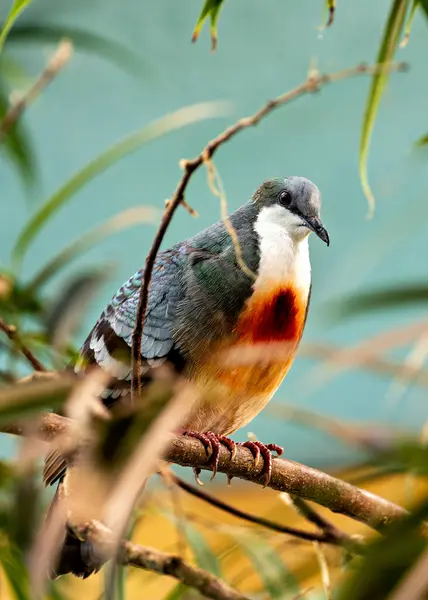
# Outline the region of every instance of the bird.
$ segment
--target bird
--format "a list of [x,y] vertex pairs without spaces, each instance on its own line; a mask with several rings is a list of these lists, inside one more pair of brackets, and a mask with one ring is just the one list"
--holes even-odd
[[[158,254],[153,269],[141,345],[144,377],[158,366],[167,363],[201,389],[201,400],[194,405],[178,432],[199,439],[205,446],[215,475],[221,445],[227,446],[233,457],[237,444],[229,436],[252,420],[268,403],[288,372],[295,357],[306,324],[311,294],[311,270],[308,240],[311,231],[329,246],[329,235],[320,218],[321,196],[318,187],[304,176],[286,176],[268,180],[262,183],[247,202],[229,216],[229,226],[222,219],[195,235]],[[115,378],[101,394],[104,405],[110,408],[127,397],[131,390],[131,352],[138,302],[144,275],[143,269],[136,272],[117,292],[101,314],[82,347],[74,367],[76,373],[83,373],[94,364],[115,374]],[[93,570],[86,568],[79,550],[79,541],[68,533],[54,575],[70,572],[85,578]],[[270,476],[273,452],[282,453],[281,446],[253,441],[240,443],[250,449],[256,462],[261,456],[267,483]],[[51,485],[64,479],[67,465],[54,451],[47,457],[44,474],[45,484]],[[230,352],[241,352],[258,347],[264,352],[272,349],[274,360],[234,361],[220,359]],[[230,235],[230,225],[236,234],[236,240]],[[215,403],[211,398],[215,390]]]

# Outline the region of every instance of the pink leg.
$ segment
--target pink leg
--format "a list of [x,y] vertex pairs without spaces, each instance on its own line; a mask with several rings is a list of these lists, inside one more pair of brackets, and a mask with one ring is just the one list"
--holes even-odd
[[[200,440],[204,446],[207,454],[209,456],[208,463],[212,468],[213,472],[211,480],[213,480],[217,472],[221,445],[225,446],[230,452],[232,461],[236,454],[236,443],[231,439],[225,436],[216,434],[210,431],[204,432],[204,433],[193,431],[186,431],[188,430],[179,432],[183,435]],[[203,485],[199,478],[200,468],[194,468],[195,477],[198,484]]]
[[272,462],[273,458],[271,452],[275,452],[277,456],[281,456],[283,452],[283,448],[275,444],[264,444],[258,441],[249,441],[245,442],[240,442],[239,445],[248,448],[251,452],[254,458],[254,466],[258,465],[261,456],[263,460],[262,474],[265,475],[265,487],[270,482],[272,471]]

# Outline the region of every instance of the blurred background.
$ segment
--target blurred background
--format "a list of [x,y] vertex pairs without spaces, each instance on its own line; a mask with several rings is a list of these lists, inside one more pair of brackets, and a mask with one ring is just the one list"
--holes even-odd
[[[39,297],[58,300],[80,276],[101,268],[104,280],[84,311],[73,344],[78,347],[117,288],[143,265],[166,199],[172,195],[180,175],[179,160],[197,155],[207,142],[240,117],[252,114],[267,101],[304,81],[310,68],[327,73],[366,62],[375,62],[390,3],[386,0],[339,3],[333,27],[323,29],[322,3],[242,0],[226,3],[219,20],[219,40],[216,52],[210,52],[209,28],[206,24],[196,44],[191,44],[192,31],[201,8],[199,1],[183,2],[132,0],[77,0],[71,4],[37,0],[30,5],[9,35],[0,62],[1,88],[6,96],[26,88],[45,65],[64,33],[74,42],[74,54],[64,70],[22,116],[21,127],[27,159],[12,160],[7,150],[0,157],[2,208],[0,254],[5,281],[14,276],[21,287],[65,246],[115,215],[136,205],[154,208],[149,220],[102,239],[45,282]],[[423,369],[428,349],[428,322],[423,301],[352,315],[347,312],[347,299],[368,291],[425,283],[427,275],[428,151],[414,145],[427,131],[427,21],[422,13],[416,15],[408,45],[397,50],[396,58],[410,64],[408,72],[392,74],[382,99],[370,150],[368,172],[376,203],[374,218],[370,219],[358,172],[358,155],[364,111],[371,80],[365,75],[333,84],[277,110],[255,128],[246,130],[220,149],[214,160],[225,187],[230,212],[246,201],[265,178],[301,174],[317,183],[323,198],[323,219],[332,240],[328,249],[314,236],[310,241],[313,278],[312,301],[301,353],[270,406],[234,439],[245,440],[251,431],[261,440],[284,445],[285,457],[331,471],[361,462],[366,454],[360,443],[361,423],[372,423],[379,443],[384,425],[419,434],[426,420],[426,374]],[[191,124],[146,143],[97,176],[62,203],[35,235],[17,268],[11,257],[18,237],[32,217],[74,174],[119,140],[171,112],[194,103],[229,101],[228,114]],[[205,169],[200,169],[192,179],[185,199],[200,214],[196,219],[183,209],[178,210],[167,233],[164,247],[190,236],[220,218],[219,200],[208,189]],[[234,480],[232,491],[225,491],[225,477],[219,476],[208,488],[242,502],[249,489]],[[11,453],[13,442],[3,434],[0,439],[3,457]],[[0,21],[6,17],[9,7],[5,1],[0,6]],[[256,504],[262,491],[251,490]],[[422,372],[409,374],[403,364]],[[21,375],[28,372],[23,364],[17,369]],[[154,591],[146,597],[163,597]],[[372,427],[363,427],[366,438]]]

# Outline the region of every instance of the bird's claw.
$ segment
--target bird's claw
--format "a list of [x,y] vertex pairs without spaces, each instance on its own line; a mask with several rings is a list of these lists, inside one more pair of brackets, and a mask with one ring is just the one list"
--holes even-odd
[[[225,446],[230,451],[231,459],[232,461],[236,454],[236,443],[231,439],[225,436],[216,434],[214,432],[208,431],[203,433],[191,430],[189,431],[184,431],[183,435],[197,439],[204,445],[207,455],[209,456],[208,463],[212,468],[212,473],[211,480],[213,480],[217,472],[221,445]],[[199,478],[200,468],[194,468],[195,477],[198,484],[203,485]]]
[[264,488],[268,485],[271,479],[272,471],[272,464],[273,458],[271,452],[275,452],[277,456],[281,456],[283,452],[283,448],[275,444],[264,444],[258,441],[247,441],[238,443],[240,446],[248,448],[252,454],[254,459],[254,466],[257,467],[261,457],[263,460],[263,465],[261,473],[265,476]]

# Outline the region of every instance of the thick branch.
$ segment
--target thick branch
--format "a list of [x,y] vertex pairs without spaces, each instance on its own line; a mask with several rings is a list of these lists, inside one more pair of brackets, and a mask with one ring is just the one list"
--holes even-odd
[[[250,599],[231,587],[224,581],[208,572],[183,561],[179,556],[164,553],[156,549],[138,545],[125,540],[121,545],[118,560],[121,564],[151,571],[155,573],[172,577],[180,581],[185,585],[198,590],[203,597],[210,598],[214,600],[248,600]],[[99,523],[92,522],[84,526],[75,528],[80,538],[90,541],[94,546],[94,556],[97,561],[97,555],[100,554],[102,562],[109,559],[114,552],[115,546],[112,532]]]
[[139,375],[141,368],[141,347],[144,324],[153,269],[159,249],[174,213],[184,198],[185,191],[193,174],[201,165],[212,157],[219,147],[228,141],[242,130],[256,125],[265,117],[279,107],[292,101],[301,96],[319,91],[323,87],[330,83],[336,82],[363,74],[371,75],[383,71],[405,70],[405,63],[390,63],[392,64],[361,65],[351,68],[324,75],[310,73],[309,77],[301,84],[289,92],[285,93],[270,101],[250,117],[242,118],[211,141],[206,146],[198,156],[192,159],[182,161],[183,174],[165,210],[159,227],[151,248],[146,259],[143,281],[140,292],[135,325],[132,337],[132,390],[137,389],[141,394],[141,383]]
[[[331,510],[361,522],[378,531],[382,532],[389,524],[406,516],[407,512],[401,507],[389,501],[320,471],[296,462],[274,458],[271,479],[268,485],[272,489],[298,496],[304,499],[313,501]],[[262,465],[255,467],[251,452],[246,448],[237,445],[235,458],[231,461],[229,451],[222,446],[220,451],[218,471],[233,477],[243,479],[264,486],[265,480],[262,470]],[[198,467],[204,469],[211,469],[206,463],[208,458],[204,447],[200,441],[186,436],[172,438],[170,446],[164,457],[167,461],[183,466]],[[67,418],[50,413],[42,416],[39,425],[39,434],[41,438],[50,441],[57,435],[65,433],[70,422]],[[23,429],[19,424],[13,425],[1,426],[0,431],[22,435]]]

